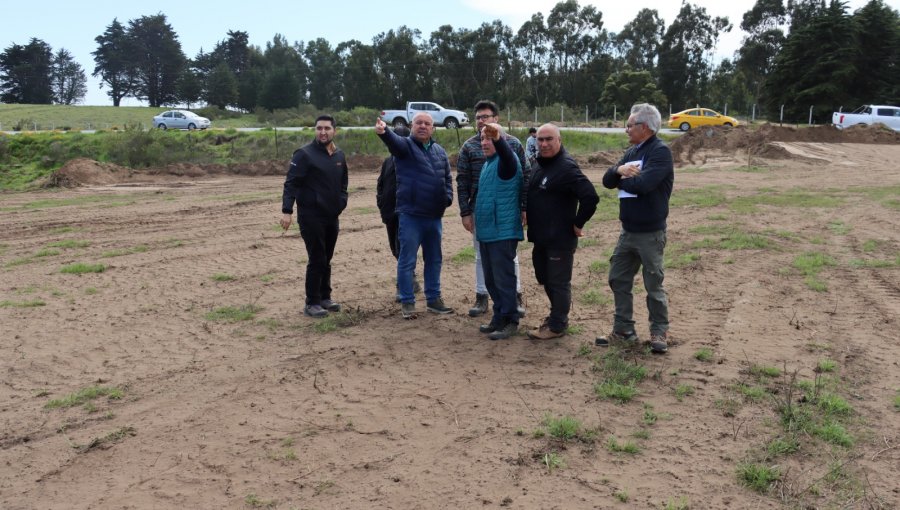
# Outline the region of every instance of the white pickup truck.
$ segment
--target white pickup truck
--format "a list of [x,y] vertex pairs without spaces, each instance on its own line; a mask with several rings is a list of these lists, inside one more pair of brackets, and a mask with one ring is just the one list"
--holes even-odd
[[469,120],[465,112],[447,109],[433,102],[408,102],[406,106],[406,110],[386,110],[381,112],[380,118],[386,123],[395,127],[402,126],[408,126],[412,118],[419,112],[427,112],[432,118],[435,126],[443,126],[449,129],[455,129],[461,126],[469,124]]
[[900,107],[894,106],[865,105],[850,113],[838,112],[833,112],[832,122],[839,130],[854,125],[859,124],[870,125],[876,123],[881,123],[886,125],[896,131],[900,131]]

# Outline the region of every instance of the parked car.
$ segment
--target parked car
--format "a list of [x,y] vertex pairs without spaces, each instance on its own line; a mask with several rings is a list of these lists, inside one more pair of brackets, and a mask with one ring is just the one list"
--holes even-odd
[[900,107],[892,106],[868,105],[864,105],[850,113],[838,112],[833,112],[832,122],[836,128],[841,129],[858,124],[870,125],[876,123],[881,123],[886,125],[896,131],[900,131]]
[[721,114],[713,110],[702,108],[692,108],[671,115],[669,122],[670,128],[677,128],[684,131],[702,126],[737,126],[738,122],[735,118]]
[[385,123],[390,124],[395,127],[402,126],[408,126],[414,116],[418,113],[423,111],[429,114],[432,118],[435,126],[443,126],[449,129],[455,129],[461,126],[468,124],[469,120],[466,113],[461,111],[456,110],[446,109],[436,103],[428,102],[408,102],[406,106],[406,110],[388,110],[382,111],[380,117]]
[[153,117],[153,127],[164,130],[169,129],[186,129],[191,130],[208,128],[211,124],[210,120],[187,110],[170,110]]

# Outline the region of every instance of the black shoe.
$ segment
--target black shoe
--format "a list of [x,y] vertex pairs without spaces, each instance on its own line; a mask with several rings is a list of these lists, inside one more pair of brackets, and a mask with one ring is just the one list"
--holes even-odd
[[650,348],[652,353],[657,354],[661,354],[666,353],[668,349],[667,335],[666,331],[661,333],[651,333],[650,340]]
[[518,323],[509,322],[501,329],[495,330],[488,335],[489,340],[498,340],[505,339],[518,334]]
[[413,293],[416,294],[420,293],[422,291],[422,287],[420,283],[418,281],[414,279],[413,282]]
[[492,320],[489,324],[483,324],[479,326],[479,332],[485,334],[492,333],[503,328],[502,327],[501,323]]
[[475,303],[473,307],[469,309],[468,314],[471,317],[477,317],[482,315],[487,312],[488,306],[488,294],[484,294],[476,293]]
[[607,337],[597,337],[595,341],[595,345],[603,347],[608,347],[611,343],[624,344],[635,344],[640,340],[634,331],[628,332],[620,332],[612,331]]
[[341,311],[341,304],[335,302],[330,299],[323,299],[321,302],[321,307],[330,312],[337,312]]
[[442,298],[438,298],[427,302],[426,309],[430,312],[441,314],[449,314],[453,312],[453,308],[446,307]]
[[521,292],[520,292],[518,293],[517,294],[517,312],[519,316],[519,318],[521,318],[525,317],[526,311],[523,301],[523,296]]
[[318,304],[312,305],[306,305],[304,309],[304,315],[314,318],[323,318],[328,315],[328,311]]
[[409,320],[417,318],[415,303],[401,303],[401,316],[405,319]]

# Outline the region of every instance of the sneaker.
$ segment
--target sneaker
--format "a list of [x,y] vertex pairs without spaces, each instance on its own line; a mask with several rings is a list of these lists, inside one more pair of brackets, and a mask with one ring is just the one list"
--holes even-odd
[[532,339],[544,340],[562,337],[565,335],[565,331],[554,331],[550,328],[549,324],[545,319],[545,322],[538,328],[531,330],[527,333],[528,337]]
[[401,314],[404,319],[415,319],[417,316],[416,312],[415,303],[401,303]]
[[475,303],[473,307],[469,309],[468,314],[471,317],[477,317],[482,315],[487,312],[488,306],[488,294],[484,294],[476,293]]
[[323,299],[321,302],[321,307],[330,312],[337,312],[341,311],[341,304],[335,302],[330,299]]
[[520,318],[524,317],[526,312],[526,310],[523,301],[523,296],[521,292],[517,293],[517,312]]
[[488,336],[489,339],[494,341],[508,338],[514,336],[518,333],[518,323],[510,322],[501,328],[491,332]]
[[449,314],[453,312],[453,308],[446,307],[442,298],[438,298],[427,302],[427,310],[434,313],[443,314]]
[[650,341],[650,346],[651,352],[657,354],[661,354],[666,353],[668,349],[667,336],[667,332],[655,333],[651,332]]
[[479,332],[485,334],[492,333],[503,328],[502,323],[493,320],[488,324],[483,324],[479,326]]
[[312,305],[306,305],[304,308],[304,315],[315,318],[322,318],[328,316],[328,311],[318,304]]
[[620,344],[635,344],[640,340],[634,331],[628,332],[620,332],[612,331],[607,337],[597,337],[595,340],[595,345],[603,347],[607,347],[611,344],[615,343]]

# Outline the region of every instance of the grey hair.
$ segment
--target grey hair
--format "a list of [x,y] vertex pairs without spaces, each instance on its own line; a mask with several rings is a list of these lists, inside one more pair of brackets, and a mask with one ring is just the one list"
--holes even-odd
[[640,103],[632,106],[630,114],[635,116],[635,121],[644,123],[654,134],[659,132],[661,125],[661,114],[655,106],[647,103]]

